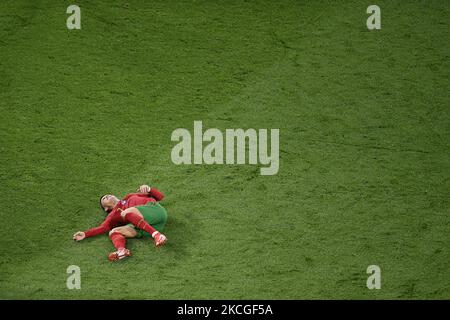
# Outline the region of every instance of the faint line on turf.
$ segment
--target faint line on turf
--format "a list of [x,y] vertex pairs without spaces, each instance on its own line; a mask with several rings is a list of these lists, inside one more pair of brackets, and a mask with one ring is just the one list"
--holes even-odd
[[412,149],[399,149],[384,147],[378,146],[362,145],[347,143],[340,142],[328,141],[317,139],[304,139],[304,141],[324,143],[327,144],[341,145],[357,147],[365,149],[376,149],[393,151],[400,152],[411,152],[429,154],[433,152],[428,151]]

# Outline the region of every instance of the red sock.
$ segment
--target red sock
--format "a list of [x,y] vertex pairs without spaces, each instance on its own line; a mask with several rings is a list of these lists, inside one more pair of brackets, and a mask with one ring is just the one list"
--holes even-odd
[[144,220],[142,216],[133,212],[130,212],[125,215],[125,220],[130,223],[131,223],[138,228],[143,230],[152,235],[156,230]]
[[112,232],[109,237],[113,243],[113,244],[117,250],[119,250],[125,248],[126,243],[126,239],[121,233],[117,232]]

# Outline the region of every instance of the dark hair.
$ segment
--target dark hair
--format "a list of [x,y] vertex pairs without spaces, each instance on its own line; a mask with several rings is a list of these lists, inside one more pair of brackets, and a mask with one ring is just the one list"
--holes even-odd
[[108,213],[111,212],[111,209],[108,209],[108,210],[103,207],[102,202],[101,202],[103,197],[107,195],[108,194],[105,194],[101,196],[99,200],[100,207],[103,208],[101,209]]

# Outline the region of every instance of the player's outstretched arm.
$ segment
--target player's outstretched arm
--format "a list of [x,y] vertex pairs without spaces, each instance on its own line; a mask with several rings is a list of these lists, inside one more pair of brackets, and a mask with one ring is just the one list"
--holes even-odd
[[108,232],[111,228],[110,222],[110,217],[107,217],[100,226],[92,228],[83,232],[84,231],[78,231],[78,232],[74,234],[73,239],[76,241],[80,241],[86,238],[91,237],[102,234]]
[[99,227],[92,228],[84,232],[85,238],[91,237],[102,234],[107,232],[112,228],[108,227],[109,221],[105,220],[104,224],[103,222]]

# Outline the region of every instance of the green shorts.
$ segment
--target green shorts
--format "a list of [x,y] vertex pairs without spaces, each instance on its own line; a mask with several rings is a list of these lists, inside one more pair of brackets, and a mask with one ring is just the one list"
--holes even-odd
[[[146,205],[134,207],[139,210],[143,217],[145,221],[158,231],[162,232],[164,228],[167,221],[167,210],[158,203],[149,202]],[[137,228],[132,224],[128,224],[129,227],[134,228],[137,232],[136,238],[139,238],[147,236],[152,236],[143,230]]]

